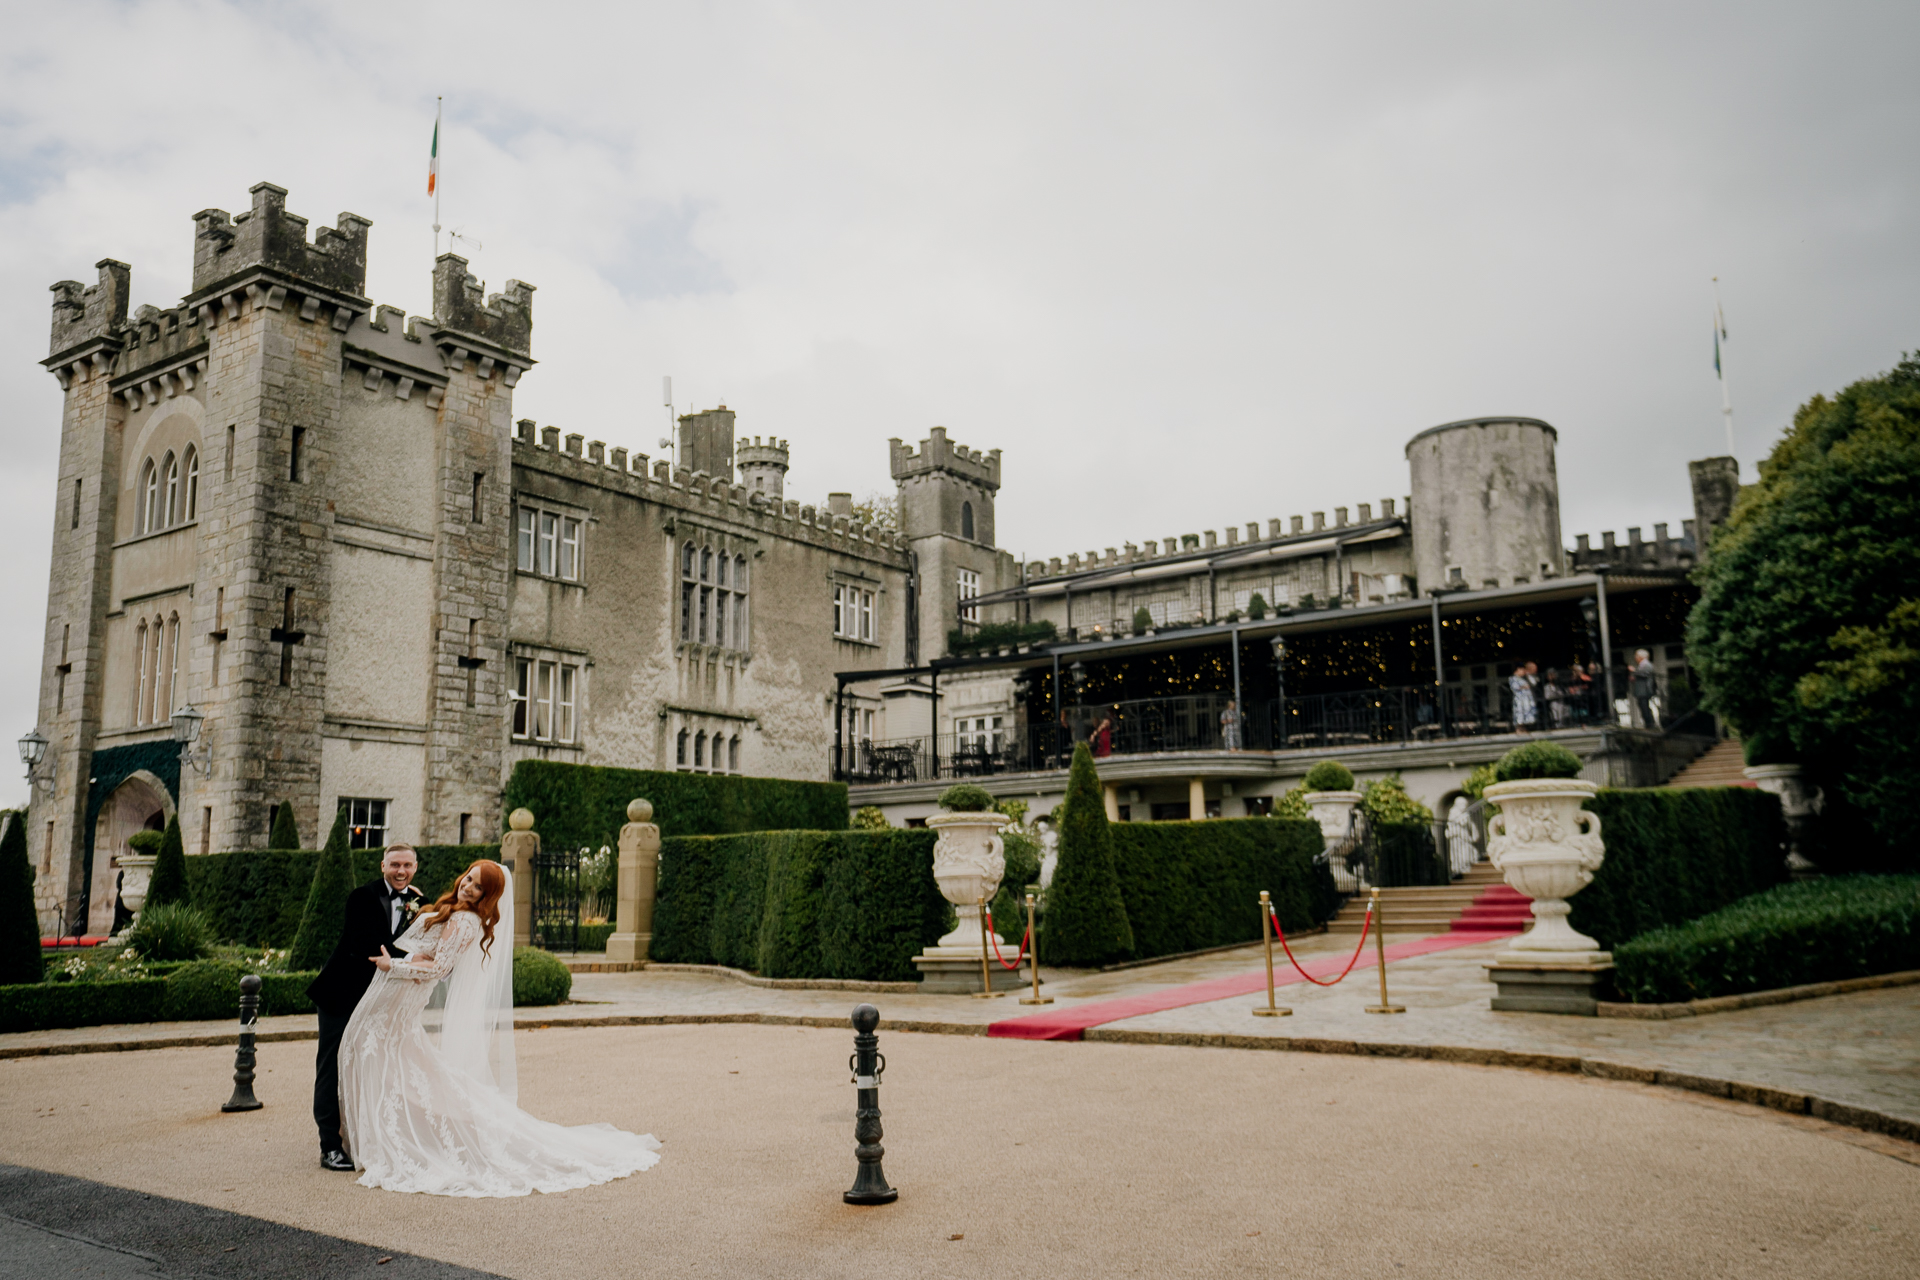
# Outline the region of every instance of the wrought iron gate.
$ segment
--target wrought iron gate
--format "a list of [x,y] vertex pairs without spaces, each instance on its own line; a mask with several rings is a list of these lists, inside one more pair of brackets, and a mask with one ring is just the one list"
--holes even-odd
[[579,948],[581,893],[579,852],[564,850],[543,850],[532,859],[534,877],[529,941],[533,946],[556,952],[576,952]]

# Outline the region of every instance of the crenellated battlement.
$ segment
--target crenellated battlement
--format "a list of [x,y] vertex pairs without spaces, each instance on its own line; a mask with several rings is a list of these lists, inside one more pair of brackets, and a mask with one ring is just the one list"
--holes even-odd
[[1305,542],[1328,541],[1397,524],[1405,525],[1411,514],[1411,499],[1382,498],[1377,517],[1372,502],[1333,508],[1331,524],[1326,511],[1311,512],[1311,526],[1307,515],[1268,519],[1263,530],[1259,521],[1248,521],[1245,525],[1145,540],[1143,544],[1126,543],[1123,547],[1072,554],[1064,559],[1035,560],[1025,565],[1024,576],[1029,579],[1108,570],[1124,565],[1192,556],[1198,572],[1207,558],[1235,550],[1252,550],[1281,545],[1297,539]]
[[531,296],[536,287],[519,280],[509,279],[504,292],[486,296],[483,283],[467,271],[469,261],[449,252],[436,259],[433,281],[434,318],[440,326],[518,354],[531,355]]
[[248,212],[235,216],[211,207],[194,215],[196,226],[192,292],[198,295],[255,268],[271,268],[303,282],[358,299],[365,290],[368,219],[345,211],[339,215],[336,228],[319,227],[310,243],[307,238],[308,219],[286,211],[286,190],[262,181],[251,188],[252,206]]
[[985,452],[949,442],[944,427],[934,426],[917,452],[897,437],[889,440],[892,478],[898,482],[917,476],[943,471],[975,482],[994,492],[1000,487],[1001,450],[997,448]]
[[1581,571],[1603,566],[1619,571],[1638,569],[1684,570],[1692,568],[1699,558],[1695,520],[1682,520],[1682,534],[1678,537],[1669,536],[1669,525],[1665,522],[1654,524],[1654,538],[1649,541],[1643,540],[1641,527],[1628,527],[1626,543],[1619,543],[1615,531],[1602,531],[1600,547],[1592,547],[1590,534],[1577,534],[1575,547],[1566,551],[1570,571]]
[[128,314],[131,269],[128,264],[109,258],[97,262],[98,283],[90,288],[71,280],[57,282],[50,287],[53,294],[52,315],[49,356],[55,356],[91,341],[115,335],[125,326]]

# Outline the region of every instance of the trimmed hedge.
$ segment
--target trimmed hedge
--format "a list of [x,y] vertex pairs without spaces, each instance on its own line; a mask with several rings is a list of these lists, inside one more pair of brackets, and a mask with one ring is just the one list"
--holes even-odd
[[1570,924],[1608,949],[1650,931],[1705,916],[1735,901],[1777,885],[1785,878],[1786,834],[1778,797],[1752,787],[1602,790],[1585,807],[1601,817],[1605,858],[1592,883],[1570,900]]
[[1065,794],[1057,810],[1059,826],[1058,856],[1048,893],[1046,921],[1042,931],[1042,952],[1051,962],[1066,966],[1096,966],[1129,959],[1136,950],[1127,906],[1134,900],[1124,893],[1116,872],[1111,829],[1099,780],[1088,745],[1082,741],[1075,746]]
[[[1256,817],[1182,822],[1109,824],[1113,861],[1132,927],[1135,957],[1144,959],[1259,939],[1262,935],[1257,895],[1268,890],[1283,929],[1306,930],[1320,921],[1315,912],[1312,864],[1324,845],[1317,822]],[[1044,925],[1041,949],[1042,964],[1048,963]]]
[[848,791],[845,784],[627,769],[524,759],[516,764],[504,792],[503,813],[523,806],[532,812],[545,849],[616,846],[620,829],[626,822],[626,807],[635,797],[650,800],[663,837],[799,830],[840,831],[849,827]]
[[1705,917],[1638,936],[1614,948],[1616,986],[1633,1002],[1675,1002],[1852,978],[1920,968],[1920,877],[1906,876],[1850,876],[1788,884],[1745,898]]
[[[297,931],[318,860],[318,852],[266,850],[187,857],[187,870],[194,904],[208,913],[220,940],[251,946],[288,948]],[[413,884],[430,900],[451,888],[464,869],[478,858],[498,859],[499,845],[434,845],[418,847],[420,867]],[[365,884],[379,874],[372,850],[355,852],[353,885]]]
[[26,810],[0,813],[4,831],[0,831],[0,983],[35,983],[44,977],[44,962],[34,895],[34,874],[25,836]]
[[517,1007],[557,1005],[566,1001],[570,994],[572,974],[565,964],[546,951],[533,947],[523,946],[514,948],[512,958],[513,1003]]
[[769,977],[815,977],[873,980],[911,980],[917,976],[910,959],[946,931],[947,905],[932,877],[933,830],[781,831],[718,836],[677,836],[663,839],[650,957],[663,962],[718,964],[753,970]]
[[[183,966],[167,977],[0,986],[0,1033],[172,1020],[238,1020],[239,979],[248,970],[229,961],[203,961]],[[261,1017],[310,1012],[314,1009],[304,993],[316,973],[263,974]]]

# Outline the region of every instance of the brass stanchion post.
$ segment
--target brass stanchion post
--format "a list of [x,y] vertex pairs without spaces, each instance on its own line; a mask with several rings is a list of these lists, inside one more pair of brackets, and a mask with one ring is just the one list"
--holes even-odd
[[1269,891],[1262,890],[1259,897],[1266,966],[1268,1003],[1265,1008],[1257,1007],[1252,1010],[1253,1015],[1265,1017],[1290,1016],[1293,1011],[1289,1008],[1278,1007],[1275,1002],[1275,989],[1271,908]]
[[985,896],[980,896],[977,900],[977,909],[980,917],[982,942],[981,941],[983,991],[974,994],[974,998],[994,998],[1004,996],[1004,992],[992,990],[992,980],[987,932],[991,927],[991,918],[987,910]]
[[1033,996],[1020,998],[1019,1003],[1026,1005],[1039,1005],[1053,1002],[1052,996],[1041,996],[1037,957],[1037,932],[1035,926],[1035,914],[1036,902],[1035,895],[1030,893],[1025,896],[1027,914],[1029,949],[1029,965],[1031,972],[1033,988]]
[[1380,1005],[1366,1007],[1366,1012],[1378,1014],[1396,1014],[1406,1012],[1405,1007],[1389,1003],[1384,952],[1384,918],[1379,902],[1379,889],[1371,889],[1370,903],[1373,913],[1380,987]]

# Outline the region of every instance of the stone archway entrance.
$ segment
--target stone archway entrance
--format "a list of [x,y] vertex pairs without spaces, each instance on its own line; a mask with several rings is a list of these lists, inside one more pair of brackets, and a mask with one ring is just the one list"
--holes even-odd
[[96,820],[92,883],[90,887],[87,933],[106,936],[115,922],[119,859],[133,852],[128,839],[141,830],[162,830],[174,811],[174,803],[163,781],[142,769],[126,777],[102,805]]

